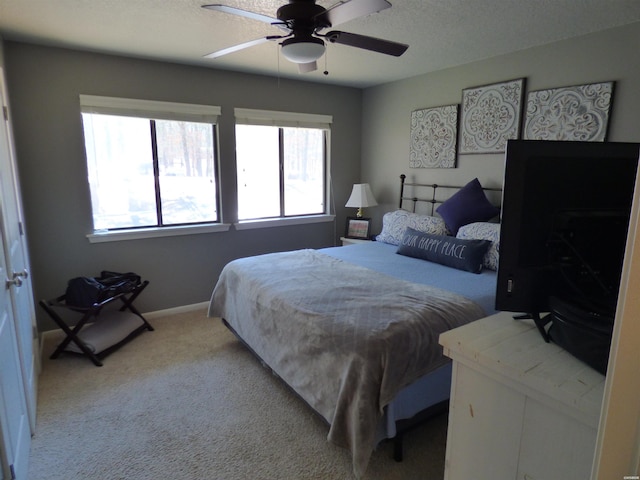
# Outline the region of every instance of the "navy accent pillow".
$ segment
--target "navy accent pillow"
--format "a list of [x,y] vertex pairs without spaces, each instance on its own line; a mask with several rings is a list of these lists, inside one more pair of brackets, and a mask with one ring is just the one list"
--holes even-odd
[[476,222],[485,222],[499,215],[500,209],[491,204],[487,198],[478,179],[475,178],[439,206],[436,210],[444,220],[447,227],[452,235],[456,235],[459,228],[465,225]]
[[448,266],[453,268],[479,274],[482,270],[484,257],[491,244],[490,240],[467,240],[449,236],[434,235],[407,228],[397,251],[398,254],[422,259]]

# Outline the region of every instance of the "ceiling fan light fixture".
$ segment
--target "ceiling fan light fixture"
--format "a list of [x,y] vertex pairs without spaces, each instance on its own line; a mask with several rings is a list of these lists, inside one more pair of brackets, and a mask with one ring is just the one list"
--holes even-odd
[[294,37],[283,41],[281,45],[281,49],[283,56],[293,63],[304,64],[314,62],[320,58],[325,53],[325,47],[324,43],[321,39],[312,37],[301,39]]

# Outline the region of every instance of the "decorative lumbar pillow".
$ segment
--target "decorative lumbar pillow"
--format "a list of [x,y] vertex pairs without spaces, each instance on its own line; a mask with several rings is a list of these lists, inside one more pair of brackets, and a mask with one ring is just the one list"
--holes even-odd
[[460,227],[467,224],[477,222],[485,222],[499,215],[500,210],[489,202],[477,177],[440,205],[436,210],[442,217],[448,229],[452,235],[456,235]]
[[420,232],[408,227],[397,250],[398,254],[422,259],[474,273],[478,273],[482,271],[484,257],[491,243],[487,240],[466,240],[444,235],[436,235]]
[[412,228],[418,231],[440,235],[446,235],[446,226],[443,219],[438,217],[417,214],[403,210],[398,210],[386,213],[383,217],[383,225],[381,233],[376,238],[377,241],[388,243],[394,245],[399,245],[407,228]]
[[460,227],[456,236],[458,239],[474,239],[487,240],[491,241],[491,245],[484,257],[483,263],[484,267],[493,270],[497,270],[499,259],[500,237],[500,224],[496,223],[476,222]]

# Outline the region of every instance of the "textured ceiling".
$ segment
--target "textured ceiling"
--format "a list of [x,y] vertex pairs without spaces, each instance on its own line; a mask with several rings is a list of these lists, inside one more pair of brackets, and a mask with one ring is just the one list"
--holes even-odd
[[[0,35],[6,39],[226,69],[359,87],[367,87],[471,62],[539,45],[640,21],[640,0],[390,0],[393,8],[342,24],[337,29],[409,44],[409,50],[401,57],[397,58],[342,45],[329,45],[325,56],[318,61],[318,71],[299,75],[296,67],[278,54],[278,44],[270,42],[215,59],[203,59],[207,53],[280,32],[276,27],[250,19],[200,8],[207,0],[0,0]],[[276,8],[287,2],[281,0],[220,0],[223,4],[275,17]],[[316,3],[328,8],[336,0],[320,0]]]

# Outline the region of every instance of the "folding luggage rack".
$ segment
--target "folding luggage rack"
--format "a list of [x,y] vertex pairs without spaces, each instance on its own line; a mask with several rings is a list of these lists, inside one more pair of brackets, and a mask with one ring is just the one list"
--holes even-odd
[[[63,351],[74,353],[84,354],[97,366],[102,366],[102,359],[141,333],[145,330],[153,331],[154,329],[132,303],[150,282],[146,280],[137,285],[134,289],[128,292],[116,294],[88,307],[79,307],[67,304],[65,300],[66,295],[62,295],[51,300],[42,300],[38,303],[64,332],[66,336],[51,355],[50,359],[56,359]],[[55,310],[59,309],[80,313],[81,318],[73,327]],[[123,304],[116,310],[102,312],[108,306],[114,304],[119,299]],[[92,337],[95,342],[87,341]],[[93,319],[94,323],[88,323]]]

